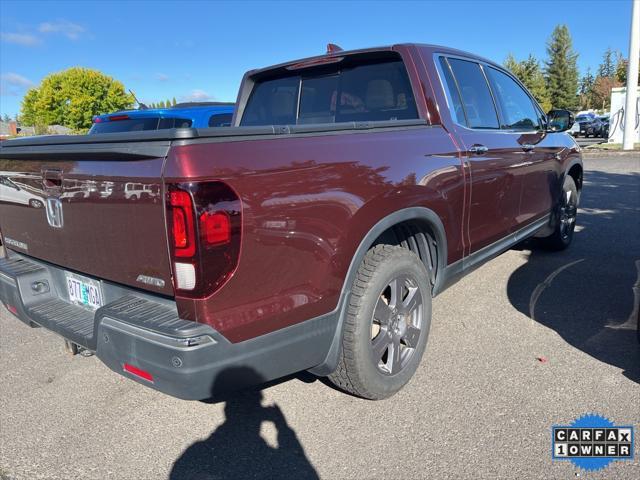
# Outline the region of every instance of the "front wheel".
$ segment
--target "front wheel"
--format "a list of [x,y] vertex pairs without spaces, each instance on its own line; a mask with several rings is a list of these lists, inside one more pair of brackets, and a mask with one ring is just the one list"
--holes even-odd
[[342,346],[338,368],[328,377],[337,387],[355,395],[369,399],[384,399],[396,393],[411,379],[417,368],[425,350],[431,319],[431,288],[427,270],[419,258],[409,250],[391,245],[379,245],[369,250],[360,266],[352,287],[342,338]]
[[569,247],[572,241],[574,233],[577,215],[579,195],[574,179],[570,176],[566,175],[563,185],[563,191],[559,203],[557,213],[557,221],[554,232],[551,236],[542,239],[545,246],[553,250],[563,250]]

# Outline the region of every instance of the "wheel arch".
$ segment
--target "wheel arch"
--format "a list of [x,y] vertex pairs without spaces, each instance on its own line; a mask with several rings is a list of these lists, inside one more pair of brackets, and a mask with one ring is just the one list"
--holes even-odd
[[[447,257],[447,240],[444,226],[439,216],[431,209],[424,207],[409,207],[394,212],[386,216],[373,225],[362,239],[353,256],[343,283],[336,313],[338,317],[338,322],[331,346],[324,362],[309,370],[314,374],[324,376],[330,374],[338,365],[344,321],[350,295],[350,288],[354,280],[360,265],[369,249],[377,244],[384,243],[386,235],[396,234],[393,229],[415,229],[419,231],[431,233],[436,244],[437,253],[434,265],[433,291],[438,292],[443,281],[442,273],[446,267]],[[426,257],[420,255],[420,244],[411,245],[409,240],[405,239],[408,248],[413,251],[425,262]]]

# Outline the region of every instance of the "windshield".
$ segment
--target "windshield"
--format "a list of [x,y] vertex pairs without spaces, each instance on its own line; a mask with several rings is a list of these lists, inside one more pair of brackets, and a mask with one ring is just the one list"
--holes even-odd
[[592,121],[593,119],[593,117],[586,115],[580,115],[576,117],[576,121],[581,122],[588,121]]

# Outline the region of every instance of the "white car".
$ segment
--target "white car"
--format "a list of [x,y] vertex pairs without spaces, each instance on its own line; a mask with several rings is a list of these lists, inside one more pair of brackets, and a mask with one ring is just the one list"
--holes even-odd
[[570,129],[569,128],[568,133],[572,135],[574,137],[578,137],[580,133],[580,125],[578,122],[574,122],[574,123]]
[[19,186],[6,176],[0,176],[0,202],[15,203],[23,205],[27,205],[33,208],[44,208],[44,202],[43,198],[28,192]]

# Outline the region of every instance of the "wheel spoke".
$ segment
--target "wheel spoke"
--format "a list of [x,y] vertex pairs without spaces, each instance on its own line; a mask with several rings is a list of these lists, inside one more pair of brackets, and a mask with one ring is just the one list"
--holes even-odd
[[381,325],[388,326],[390,322],[391,314],[391,309],[382,298],[379,298],[375,307],[374,315],[374,319],[378,321]]
[[404,284],[404,278],[394,278],[389,285],[391,292],[391,298],[389,304],[390,309],[397,308],[401,304],[402,300],[402,296]]
[[412,348],[416,348],[420,337],[420,329],[413,325],[409,325],[403,337],[404,342],[406,346]]
[[401,350],[400,339],[396,338],[390,346],[390,353],[389,351],[390,358],[389,360],[391,363],[389,370],[390,370],[391,374],[395,374],[399,372],[402,366],[401,363]]
[[417,287],[408,287],[409,292],[406,298],[403,302],[403,309],[405,314],[409,315],[418,305],[421,299]]
[[381,329],[378,335],[373,339],[372,344],[372,348],[374,356],[376,363],[379,362],[382,357],[392,341],[392,339],[388,336],[387,331]]

